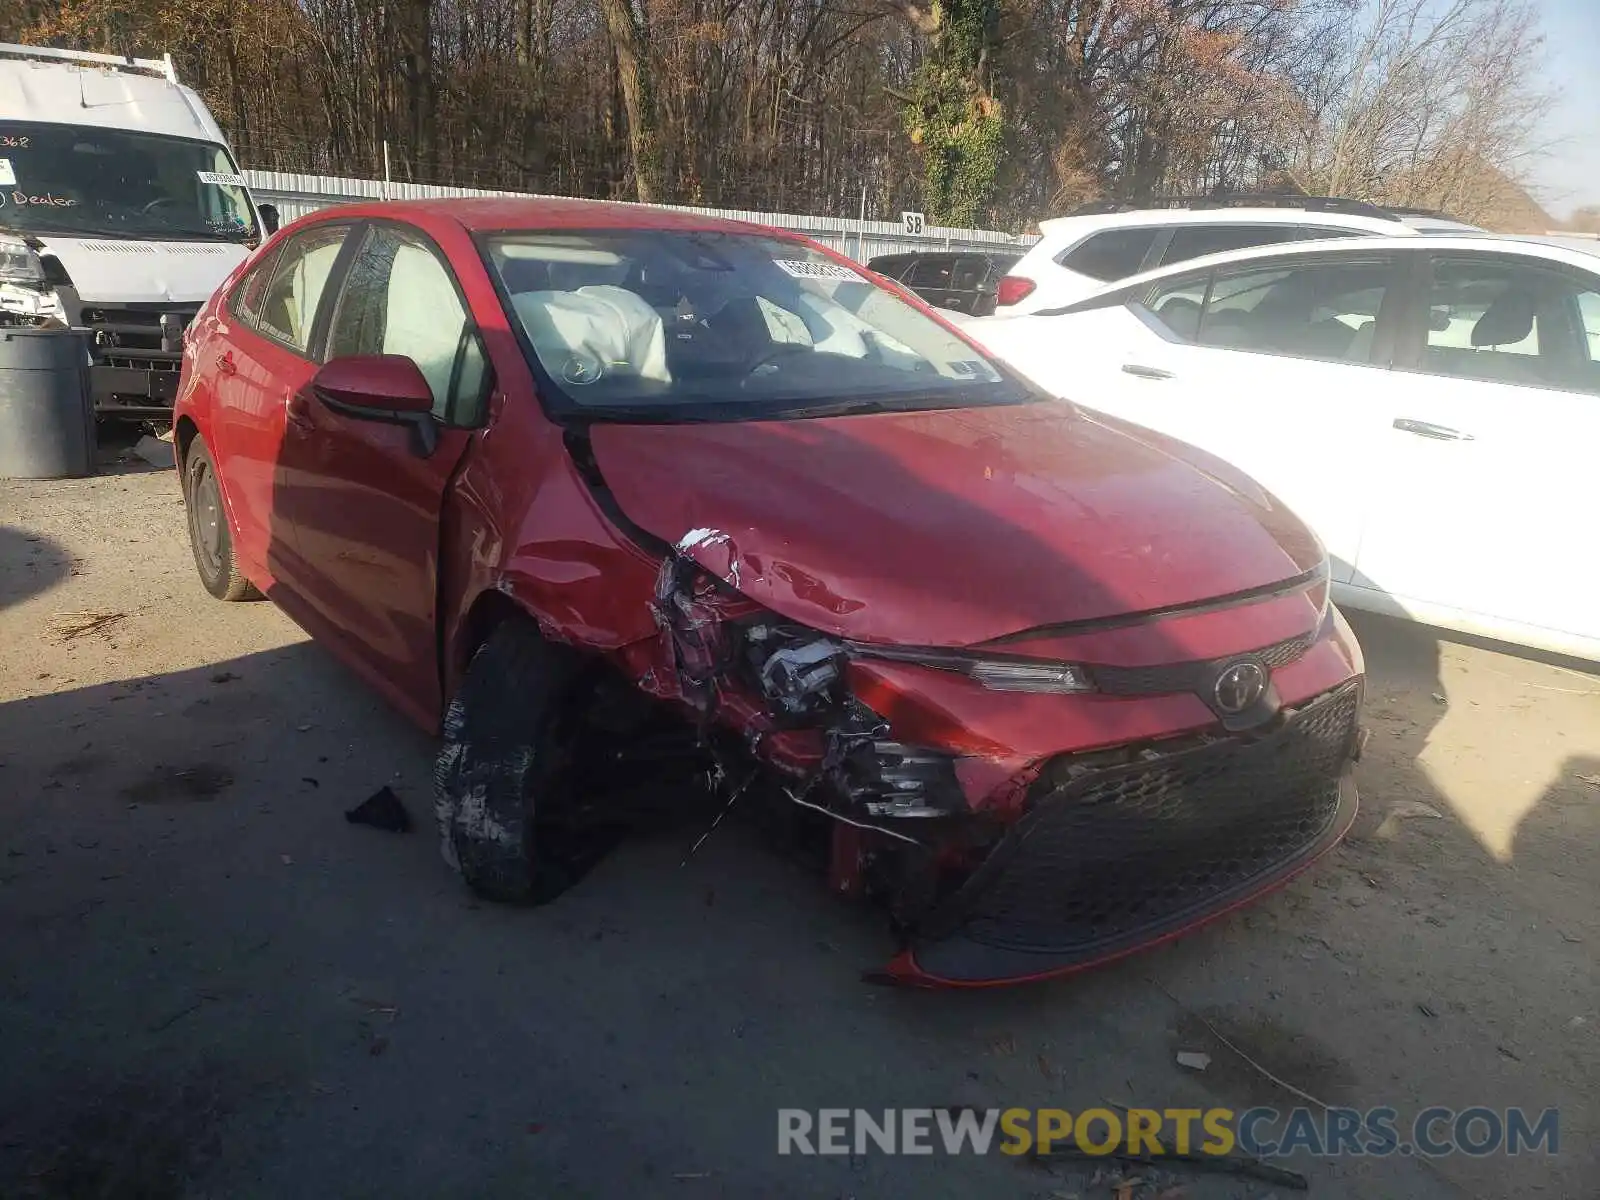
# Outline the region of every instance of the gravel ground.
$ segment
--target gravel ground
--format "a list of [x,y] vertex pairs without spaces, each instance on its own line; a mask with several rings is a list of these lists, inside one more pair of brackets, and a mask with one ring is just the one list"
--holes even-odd
[[[1073,981],[985,994],[902,993],[860,983],[887,947],[879,917],[847,907],[731,823],[681,866],[688,834],[628,844],[554,907],[520,912],[476,903],[445,869],[427,831],[405,837],[346,824],[341,813],[387,782],[425,820],[432,746],[268,605],[214,603],[194,579],[172,473],[121,466],[91,480],[0,484],[0,1174],[4,1197],[333,1196],[1112,1197],[1111,1174],[985,1158],[783,1158],[775,1152],[778,1107],[1012,1105],[1196,1107],[1286,1102],[1283,1094],[1214,1039],[1197,1014],[1285,1081],[1332,1104],[1560,1108],[1559,1156],[1297,1160],[1317,1198],[1594,1195],[1600,1043],[1598,875],[1600,748],[1600,676],[1372,619],[1357,624],[1369,656],[1371,746],[1358,774],[1365,808],[1354,839],[1281,894],[1195,937]],[[1136,1199],[1182,1184],[1188,1200],[1289,1194],[1262,1182],[1145,1171]],[[1214,1054],[1203,1075],[1174,1066],[1178,1047]]]

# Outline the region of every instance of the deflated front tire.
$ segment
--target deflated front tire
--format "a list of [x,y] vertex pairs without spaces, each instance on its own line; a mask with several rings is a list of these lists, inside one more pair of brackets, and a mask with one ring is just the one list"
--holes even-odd
[[545,903],[570,887],[593,862],[564,844],[548,821],[562,808],[559,792],[563,770],[555,734],[560,705],[578,673],[571,653],[544,640],[531,621],[512,619],[499,624],[473,657],[461,689],[448,708],[443,727],[444,745],[435,765],[435,808],[444,856],[474,891],[497,902]]

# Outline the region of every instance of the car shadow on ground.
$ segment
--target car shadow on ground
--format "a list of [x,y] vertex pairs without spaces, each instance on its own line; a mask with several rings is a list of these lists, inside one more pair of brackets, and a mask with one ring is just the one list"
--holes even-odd
[[49,590],[71,575],[75,565],[71,554],[51,538],[0,523],[0,564],[5,564],[5,569],[0,571],[0,611],[19,604]]
[[[777,1106],[882,1090],[917,1048],[863,993],[858,971],[886,951],[880,924],[833,905],[816,879],[762,850],[747,831],[729,824],[686,862],[697,828],[626,845],[558,904],[532,912],[478,903],[439,860],[429,811],[432,745],[308,642],[199,668],[14,701],[0,707],[0,981],[0,1194],[19,1197],[184,1196],[204,1177],[211,1194],[461,1195],[652,1194],[709,1167],[741,1184],[733,1194],[815,1196],[821,1174],[839,1184],[869,1178],[832,1159],[801,1172],[772,1153]],[[386,783],[398,793],[418,827],[410,836],[349,824],[342,814]],[[936,1061],[911,1072],[951,1073]],[[818,1061],[818,1039],[837,1045]]]
[[[773,1150],[778,1107],[1096,1104],[1244,1103],[1261,1099],[1261,1079],[1243,1068],[1195,1079],[1173,1068],[1171,1050],[1202,1013],[1259,1062],[1332,1103],[1569,1102],[1568,1166],[1583,1167],[1580,1057],[1554,1062],[1573,1031],[1517,1023],[1523,989],[1574,994],[1594,977],[1583,948],[1548,928],[1549,886],[1591,892],[1595,805],[1559,786],[1521,817],[1510,864],[1487,855],[1418,765],[1433,727],[1423,718],[1375,741],[1362,768],[1367,807],[1378,817],[1397,795],[1429,796],[1440,818],[1407,820],[1380,837],[1377,823],[1282,895],[1179,944],[1060,984],[981,994],[885,992],[859,980],[889,949],[880,915],[833,902],[815,877],[772,855],[731,822],[686,861],[697,828],[627,844],[556,905],[530,911],[479,904],[438,861],[430,826],[428,777],[433,746],[314,646],[304,643],[198,667],[0,705],[0,1029],[0,1194],[33,1197],[188,1194],[275,1195],[310,1187],[328,1194],[651,1195],[694,1177],[718,1195],[969,1194],[973,1190],[1080,1187],[1088,1178],[1023,1176],[1010,1160],[780,1159]],[[1396,647],[1371,636],[1372,702],[1428,712],[1439,685],[1438,639],[1411,628]],[[1331,1194],[1436,1196],[1436,1179],[1390,1162],[1305,1167]],[[408,837],[348,824],[341,814],[385,783],[397,790],[419,828]],[[1489,957],[1515,986],[1470,990]],[[1592,906],[1566,937],[1598,938]],[[1193,1179],[1194,1200],[1234,1193]],[[1563,764],[1567,773],[1600,770],[1587,758]]]

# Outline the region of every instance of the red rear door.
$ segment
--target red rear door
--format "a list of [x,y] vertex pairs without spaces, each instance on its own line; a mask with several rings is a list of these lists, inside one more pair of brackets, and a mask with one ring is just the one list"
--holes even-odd
[[413,427],[337,414],[316,397],[309,375],[289,403],[288,427],[278,462],[274,507],[279,519],[293,525],[295,552],[283,576],[294,595],[293,615],[420,722],[436,722],[441,705],[436,614],[440,511],[447,487],[482,415],[490,381],[482,344],[449,262],[431,241],[412,227],[383,222],[362,231],[329,321],[323,360],[358,354],[403,354],[415,360],[434,392],[433,446],[425,446]]
[[290,550],[287,529],[274,509],[274,481],[285,432],[289,398],[303,388],[316,368],[308,349],[330,276],[350,227],[346,224],[318,224],[287,239],[269,270],[265,287],[254,286],[251,278],[237,295],[227,326],[214,341],[216,355],[211,370],[217,381],[217,402],[208,436],[224,486],[235,529],[235,547],[241,558],[277,580]]

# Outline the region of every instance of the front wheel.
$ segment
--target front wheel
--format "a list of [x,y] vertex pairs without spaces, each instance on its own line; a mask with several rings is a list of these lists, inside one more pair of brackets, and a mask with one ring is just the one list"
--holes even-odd
[[475,892],[495,901],[538,904],[548,902],[575,884],[612,844],[604,831],[575,825],[568,791],[570,747],[564,745],[565,712],[580,672],[572,652],[544,640],[533,621],[513,618],[499,624],[473,657],[460,690],[448,708],[443,725],[444,744],[435,766],[435,808],[443,855]]
[[198,574],[207,591],[219,600],[236,601],[259,599],[261,594],[240,571],[235,558],[228,521],[214,462],[203,438],[196,435],[185,458],[182,490],[187,513],[189,537]]

